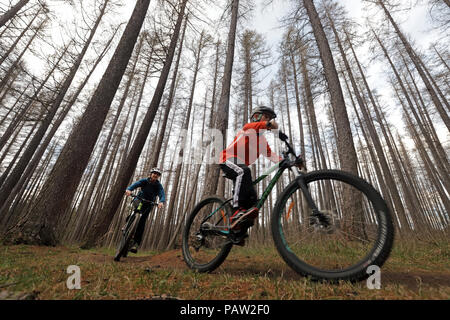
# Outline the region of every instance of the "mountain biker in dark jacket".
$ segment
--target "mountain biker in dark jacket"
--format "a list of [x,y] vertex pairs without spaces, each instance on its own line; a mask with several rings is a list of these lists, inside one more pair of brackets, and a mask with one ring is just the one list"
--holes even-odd
[[[141,189],[138,196],[148,201],[155,202],[157,196],[159,199],[158,208],[163,208],[165,201],[165,194],[164,189],[158,179],[160,178],[162,173],[160,169],[156,168],[153,168],[150,173],[150,177],[137,181],[127,188],[125,192],[127,196],[131,196],[132,192],[139,187]],[[145,229],[145,225],[149,214],[153,207],[153,205],[143,201],[143,205],[141,210],[142,216],[137,227],[136,232],[134,238],[134,243],[130,250],[130,251],[137,254],[137,247],[141,244],[142,240],[143,233]]]

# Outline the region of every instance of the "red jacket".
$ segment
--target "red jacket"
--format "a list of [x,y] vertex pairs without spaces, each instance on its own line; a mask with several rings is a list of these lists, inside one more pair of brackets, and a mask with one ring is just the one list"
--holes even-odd
[[228,159],[236,157],[246,164],[248,166],[256,161],[257,158],[262,154],[272,161],[276,163],[283,159],[271,150],[269,145],[261,130],[269,129],[265,120],[260,122],[247,123],[237,135],[231,144],[226,149],[222,151],[219,162],[222,163]]

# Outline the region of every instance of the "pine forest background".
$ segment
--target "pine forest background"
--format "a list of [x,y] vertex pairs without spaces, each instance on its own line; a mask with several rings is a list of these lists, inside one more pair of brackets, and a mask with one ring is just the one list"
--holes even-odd
[[[196,202],[210,194],[230,195],[232,185],[220,175],[217,165],[200,164],[187,160],[198,151],[199,141],[206,141],[205,132],[211,127],[228,133],[228,139],[248,121],[253,109],[262,104],[272,107],[278,113],[277,122],[306,160],[309,170],[339,168],[356,173],[376,187],[392,209],[398,239],[433,241],[448,239],[450,203],[449,129],[450,64],[449,53],[450,2],[446,0],[399,1],[361,0],[366,16],[358,20],[351,18],[339,1],[326,0],[266,1],[263,5],[250,0],[153,0],[121,1],[117,0],[63,1],[39,0],[0,0],[0,234],[4,242],[47,245],[78,244],[86,248],[98,245],[115,247],[129,204],[123,191],[132,182],[147,176],[151,168],[157,166],[163,170],[161,181],[166,191],[167,203],[163,209],[154,209],[148,220],[144,248],[163,250],[179,246],[182,223]],[[430,38],[426,47],[414,40],[401,25],[416,6],[426,7]],[[250,25],[261,6],[269,11],[282,6],[285,13],[278,20],[279,41],[275,42]],[[270,241],[270,212],[278,195],[292,178],[286,175],[267,202],[252,233],[251,240],[260,243]],[[271,165],[261,158],[251,169],[257,176]],[[273,136],[267,134],[271,146],[279,143]],[[260,195],[265,183],[258,186]]]

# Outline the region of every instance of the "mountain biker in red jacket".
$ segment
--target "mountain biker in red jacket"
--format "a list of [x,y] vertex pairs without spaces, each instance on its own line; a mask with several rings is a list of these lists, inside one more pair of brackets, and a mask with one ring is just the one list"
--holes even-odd
[[233,209],[233,213],[230,219],[230,225],[232,230],[240,231],[239,225],[242,221],[256,218],[258,214],[258,208],[254,206],[257,200],[257,194],[253,185],[251,173],[249,165],[256,161],[258,157],[262,154],[276,164],[283,159],[273,152],[263,134],[265,130],[278,129],[278,124],[275,122],[276,114],[271,108],[264,106],[260,106],[253,111],[251,118],[251,122],[244,125],[233,141],[222,153],[219,161],[220,167],[227,177],[234,181]]

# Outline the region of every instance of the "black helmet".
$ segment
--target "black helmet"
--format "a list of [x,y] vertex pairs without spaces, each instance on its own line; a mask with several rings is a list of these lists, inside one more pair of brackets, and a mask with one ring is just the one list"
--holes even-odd
[[253,116],[256,114],[268,114],[272,120],[273,119],[277,117],[277,116],[273,109],[269,107],[265,106],[259,106],[253,110],[253,112],[251,116],[252,122],[253,120]]
[[156,167],[152,169],[150,173],[157,173],[160,177],[162,174],[162,173],[160,169]]

